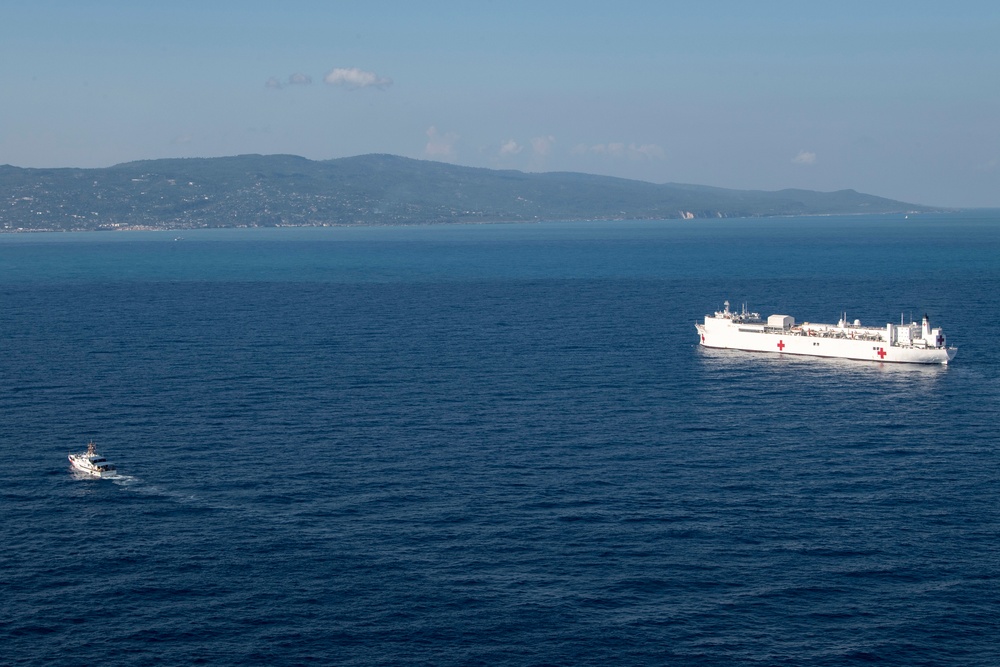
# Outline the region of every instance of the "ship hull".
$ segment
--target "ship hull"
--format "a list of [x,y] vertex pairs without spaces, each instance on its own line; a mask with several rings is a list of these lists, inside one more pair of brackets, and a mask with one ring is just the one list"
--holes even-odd
[[701,345],[712,348],[831,358],[892,363],[947,364],[955,357],[956,348],[925,348],[888,345],[881,341],[829,338],[792,333],[742,332],[736,327],[732,330],[708,327],[698,324],[697,328],[701,337]]
[[69,455],[69,460],[72,466],[76,471],[98,477],[110,477],[116,473],[112,470],[103,470],[94,466],[86,457],[80,456]]

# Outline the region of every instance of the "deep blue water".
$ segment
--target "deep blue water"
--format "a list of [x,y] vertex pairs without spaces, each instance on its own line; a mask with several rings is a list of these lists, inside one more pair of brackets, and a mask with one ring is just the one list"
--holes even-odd
[[[238,230],[173,233],[0,235],[0,437],[8,449],[0,477],[0,663],[13,665],[154,664],[525,665],[996,665],[1000,659],[1000,490],[1000,357],[997,346],[1000,281],[1000,211],[929,216],[320,229]],[[701,350],[692,324],[726,300],[811,321],[834,321],[842,311],[874,325],[928,313],[960,351],[950,367],[922,368]],[[78,479],[65,456],[92,437],[123,474],[119,480]]]

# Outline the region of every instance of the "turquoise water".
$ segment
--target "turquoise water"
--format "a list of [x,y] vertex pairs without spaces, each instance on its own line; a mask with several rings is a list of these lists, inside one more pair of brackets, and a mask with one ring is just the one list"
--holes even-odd
[[711,277],[849,277],[856,274],[893,276],[902,271],[932,278],[935,272],[993,270],[996,265],[996,215],[987,212],[919,216],[799,218],[691,221],[597,222],[446,226],[191,230],[183,232],[128,232],[0,235],[0,279],[4,282],[123,280],[155,281],[172,280],[363,282],[406,282],[445,280],[565,278],[685,278],[699,272]]

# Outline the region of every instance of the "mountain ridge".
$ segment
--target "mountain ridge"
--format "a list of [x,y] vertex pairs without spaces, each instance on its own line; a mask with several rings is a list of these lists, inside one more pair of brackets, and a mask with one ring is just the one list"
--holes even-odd
[[860,193],[851,189],[827,192],[790,188],[776,191],[731,189],[694,184],[650,182],[575,172],[528,172],[462,166],[385,154],[373,154],[317,161],[297,156],[248,154],[213,158],[167,158],[126,162],[103,168],[28,168],[0,165],[0,231],[55,231],[120,229],[186,229],[204,227],[375,225],[599,219],[650,219],[930,212],[938,209]]

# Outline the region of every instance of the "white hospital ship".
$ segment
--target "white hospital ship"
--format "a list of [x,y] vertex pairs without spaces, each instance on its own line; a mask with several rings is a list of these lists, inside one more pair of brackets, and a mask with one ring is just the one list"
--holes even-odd
[[705,316],[704,323],[695,323],[702,345],[706,347],[886,362],[932,364],[948,364],[955,356],[958,348],[946,346],[946,340],[941,328],[931,328],[929,318],[925,315],[921,323],[899,324],[888,323],[883,327],[863,327],[857,319],[850,324],[845,316],[836,324],[795,323],[794,317],[783,315],[770,315],[765,323],[758,313],[748,312],[745,305],[740,313],[730,311],[729,304],[726,300],[724,310]]

